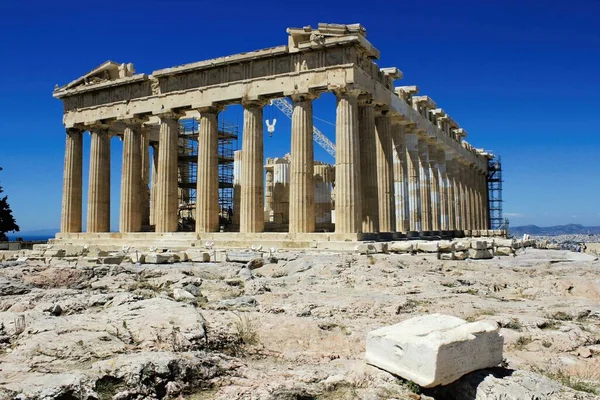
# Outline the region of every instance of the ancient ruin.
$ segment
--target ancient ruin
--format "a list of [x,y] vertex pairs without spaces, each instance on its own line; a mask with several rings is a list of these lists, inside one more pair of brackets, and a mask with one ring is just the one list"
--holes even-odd
[[[466,142],[467,133],[429,97],[417,95],[417,86],[393,86],[403,76],[399,69],[378,67],[379,52],[366,38],[366,30],[360,25],[319,24],[317,29],[309,27],[287,29],[289,44],[155,71],[148,75],[135,72],[132,64],[119,64],[109,61],[68,84],[55,89],[53,96],[63,101],[66,142],[61,231],[54,243],[144,244],[150,246],[168,241],[170,245],[188,247],[209,240],[236,247],[254,241],[281,247],[327,247],[332,243],[423,237],[491,236],[503,233],[490,230],[487,175],[491,154]],[[244,105],[242,148],[235,156],[231,225],[221,228],[219,198],[218,113],[230,104]],[[180,232],[178,190],[182,172],[178,165],[178,120],[189,117],[198,120],[196,200],[194,206],[195,232]],[[265,165],[263,137],[263,107],[271,100],[288,96],[293,101],[291,155],[284,159],[269,159]],[[314,162],[312,101],[324,92],[333,92],[337,98],[335,166]],[[123,150],[119,233],[110,233],[110,149],[112,136],[122,136]],[[86,228],[82,227],[82,136],[87,130],[92,134]]]

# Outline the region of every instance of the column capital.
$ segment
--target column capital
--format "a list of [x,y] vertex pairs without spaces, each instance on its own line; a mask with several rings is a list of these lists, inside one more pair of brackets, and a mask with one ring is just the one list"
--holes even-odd
[[240,103],[245,109],[258,108],[262,108],[269,103],[269,100],[261,98],[256,98],[258,99],[243,99]]
[[331,91],[338,97],[348,97],[357,98],[361,95],[362,91],[354,88],[346,86],[347,87],[342,87],[334,89]]
[[139,117],[122,118],[118,120],[118,121],[122,122],[125,126],[130,128],[136,126],[141,128],[142,124],[143,124],[148,121],[148,118],[141,117],[137,116]]
[[315,92],[309,91],[310,92],[298,93],[294,93],[290,95],[289,96],[294,103],[298,102],[311,101],[319,97],[319,94]]
[[217,114],[222,111],[226,108],[222,105],[218,105],[214,104],[210,106],[200,107],[195,109],[200,113],[201,117],[202,115],[203,114]]
[[179,120],[182,116],[181,114],[172,110],[165,110],[152,114],[156,116],[161,120],[166,119]]

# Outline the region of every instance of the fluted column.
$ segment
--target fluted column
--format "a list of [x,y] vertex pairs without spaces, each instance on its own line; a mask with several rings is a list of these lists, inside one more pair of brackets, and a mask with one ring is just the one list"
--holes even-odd
[[61,224],[61,232],[66,233],[74,233],[81,232],[82,228],[82,165],[83,133],[80,129],[70,129],[66,130],[66,144],[64,164],[64,171],[62,201]]
[[471,230],[471,200],[470,196],[469,175],[469,165],[461,165],[461,181],[463,200],[463,230]]
[[142,211],[141,175],[142,171],[141,166],[141,138],[140,125],[133,122],[126,122],[126,126],[123,135],[123,148],[120,209],[120,221],[119,228],[120,232],[137,232],[141,230]]
[[459,230],[466,230],[467,228],[469,218],[467,212],[468,207],[467,206],[468,202],[467,193],[465,182],[465,165],[461,162],[457,164],[458,168],[457,175],[459,178],[459,188],[460,192],[459,197],[460,221]]
[[159,142],[155,142],[151,144],[152,149],[153,149],[152,153],[151,168],[151,184],[149,214],[149,225],[156,225],[156,207],[158,171]]
[[170,114],[160,116],[160,132],[159,137],[160,149],[158,157],[158,171],[157,176],[155,218],[156,232],[176,232],[178,227],[178,120],[177,116]]
[[375,124],[374,106],[369,100],[365,101],[360,100],[358,109],[359,111],[359,121],[360,160],[361,182],[362,208],[362,232],[366,233],[379,232],[379,204],[378,199],[377,176],[376,149],[375,143],[376,139]]
[[410,229],[410,216],[407,166],[406,157],[406,148],[404,127],[398,123],[394,123],[391,128],[391,132],[393,149],[392,153],[393,157],[394,204],[396,223],[396,231],[407,233]]
[[431,201],[431,228],[436,234],[440,232],[441,218],[441,211],[440,180],[438,156],[438,151],[435,145],[429,144],[429,161]]
[[487,178],[487,172],[486,170],[483,174],[483,196],[484,218],[484,229],[490,229],[489,212],[489,196]]
[[292,97],[294,102],[292,117],[290,181],[289,208],[289,233],[308,232],[314,232],[315,228],[314,168],[313,127],[312,96],[300,95]]
[[447,232],[450,230],[449,225],[449,214],[448,193],[449,189],[446,159],[446,151],[443,149],[438,149],[437,154],[438,167],[439,175],[439,187],[440,209],[440,230],[443,232]]
[[208,107],[199,110],[200,114],[198,136],[198,150],[196,192],[196,213],[195,217],[196,221],[195,229],[196,233],[215,232],[219,230],[219,198],[218,187],[219,183],[218,168],[218,109],[213,107]]
[[428,145],[426,139],[422,137],[418,137],[419,159],[419,167],[420,187],[421,207],[422,231],[428,233],[432,232],[431,196],[431,180],[430,176],[429,153]]
[[405,134],[408,183],[409,205],[410,219],[409,221],[410,231],[414,233],[422,232],[421,193],[419,157],[418,137],[416,133],[407,131]]
[[382,115],[378,115],[375,119],[376,135],[375,135],[376,165],[378,196],[379,220],[379,232],[392,232],[396,231],[396,224],[394,205],[393,166],[391,127],[390,117],[385,110]]
[[110,232],[110,137],[107,129],[97,129],[91,131],[91,141],[88,198],[87,232]]
[[141,198],[141,225],[146,226],[150,224],[150,191],[149,187],[150,179],[150,162],[149,128],[145,126],[142,126],[141,131],[141,140],[140,144],[141,160],[141,180],[140,184],[141,186],[140,190]]
[[455,191],[456,184],[455,183],[455,162],[451,153],[446,151],[445,155],[446,159],[447,185],[447,201],[448,223],[448,230],[453,231],[457,229],[456,216],[456,198],[457,194]]
[[234,151],[234,160],[233,183],[233,210],[232,223],[239,226],[240,222],[241,198],[242,160],[242,150]]
[[362,202],[360,190],[361,186],[361,169],[359,135],[358,112],[357,98],[355,92],[336,92],[337,99],[336,118],[336,164],[335,179],[336,183],[335,194],[335,233],[360,233],[362,229]]
[[470,221],[470,227],[469,229],[473,230],[477,229],[477,203],[475,185],[475,170],[471,164],[467,171],[467,179],[469,191],[469,199]]
[[263,181],[263,103],[253,102],[244,103],[244,118],[242,152],[240,220],[240,232],[248,233],[264,231],[264,221],[263,198],[264,194]]

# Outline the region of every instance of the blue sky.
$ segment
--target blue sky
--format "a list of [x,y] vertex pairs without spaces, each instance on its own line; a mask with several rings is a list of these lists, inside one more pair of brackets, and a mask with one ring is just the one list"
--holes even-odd
[[[3,0],[0,4],[0,53],[2,57],[0,76],[0,167],[0,179],[22,231],[59,227],[64,144],[61,103],[51,97],[54,84],[64,85],[109,59],[118,62],[133,62],[137,72],[149,73],[156,69],[288,43],[285,27],[316,26],[317,22],[362,23],[367,29],[367,37],[381,52],[380,67],[398,66],[406,76],[397,85],[418,85],[422,94],[429,95],[469,133],[468,140],[477,147],[484,147],[502,155],[504,171],[504,210],[513,225],[578,223],[600,226],[600,111],[600,0],[544,1],[456,1],[284,2],[207,2],[203,1],[51,2]],[[265,139],[265,156],[277,156],[289,151],[289,122],[272,107],[265,108],[265,117],[279,119],[274,137]],[[112,139],[112,230],[118,229],[121,142]],[[323,96],[315,102],[315,117],[334,122],[333,96]],[[222,117],[234,122],[240,118],[239,108],[231,107]],[[317,126],[333,139],[333,125],[316,119]],[[87,184],[88,136],[84,149],[84,189]],[[324,152],[316,149],[317,159],[332,161]]]

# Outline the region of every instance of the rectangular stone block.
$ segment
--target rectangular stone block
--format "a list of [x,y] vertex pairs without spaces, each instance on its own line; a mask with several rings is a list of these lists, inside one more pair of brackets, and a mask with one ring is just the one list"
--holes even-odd
[[381,328],[368,333],[366,343],[366,359],[367,363],[414,382],[423,387],[432,387],[451,383],[470,372],[495,366],[503,361],[503,337],[499,335],[498,326],[494,323],[483,321],[469,323],[459,318],[447,315],[433,314],[409,319],[398,324]]
[[453,252],[455,249],[455,245],[453,242],[445,240],[438,242],[438,248],[440,252],[444,253]]
[[454,244],[455,251],[465,251],[469,249],[470,247],[470,242],[466,241],[455,241]]
[[487,241],[481,240],[475,240],[471,241],[471,248],[474,249],[479,250],[483,250],[488,249],[488,245]]
[[209,262],[211,257],[209,252],[196,249],[189,249],[185,251],[188,260],[194,262]]
[[427,242],[423,241],[425,242],[417,242],[417,250],[421,252],[432,253],[437,253],[439,249],[439,245],[437,241]]
[[514,251],[513,250],[511,247],[497,247],[494,252],[495,256],[508,256],[512,255]]
[[491,251],[487,249],[469,249],[468,254],[469,254],[469,258],[474,259],[492,259],[493,255]]
[[246,263],[260,257],[262,257],[262,253],[258,252],[250,252],[232,251],[228,251],[227,253],[226,260],[230,262],[233,262]]
[[456,251],[454,254],[454,259],[457,260],[466,260],[469,256],[469,252],[467,251]]
[[493,241],[495,246],[500,247],[510,247],[512,248],[515,242],[515,240],[513,239],[507,239],[499,238],[495,238]]
[[403,253],[409,253],[413,251],[414,247],[412,242],[402,241],[398,241],[390,243],[389,248],[390,252]]

